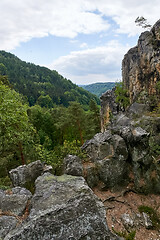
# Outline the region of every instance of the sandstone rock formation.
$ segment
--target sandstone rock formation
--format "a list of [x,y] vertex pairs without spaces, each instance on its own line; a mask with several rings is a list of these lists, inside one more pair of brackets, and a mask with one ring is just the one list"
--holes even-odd
[[149,95],[155,94],[156,92],[156,83],[160,81],[160,48],[159,50],[160,44],[160,20],[155,23],[156,24],[152,27],[151,31],[147,31],[142,33],[139,38],[137,46],[129,50],[127,54],[124,57],[122,64],[122,76],[124,85],[128,91],[129,92],[130,100],[131,103],[135,100],[139,93],[143,90],[147,91]]
[[[155,24],[150,31],[143,32],[140,36],[138,42],[136,46],[132,48],[126,53],[122,62],[122,79],[124,86],[128,91],[130,102],[131,104],[134,103],[141,93],[143,95],[142,98],[145,104],[143,106],[146,110],[146,103],[149,101],[148,96],[159,95],[160,89],[157,89],[157,83],[160,83],[160,19]],[[120,110],[118,105],[115,100],[114,88],[113,90],[108,91],[101,96],[101,131],[103,132],[106,130],[110,120],[110,116],[117,114]]]
[[111,89],[113,90],[109,90],[103,94],[102,95],[100,98],[101,102],[101,131],[104,132],[106,130],[110,120],[110,114],[117,114],[118,112],[118,105],[115,101],[115,92],[114,94],[115,88]]

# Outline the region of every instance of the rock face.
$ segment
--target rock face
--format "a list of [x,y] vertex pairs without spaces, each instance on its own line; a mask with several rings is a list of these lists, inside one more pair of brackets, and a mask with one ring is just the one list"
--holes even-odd
[[[159,118],[155,119],[151,118],[139,117],[135,120],[135,115],[137,118],[138,114],[137,111],[134,111],[135,103],[134,106],[129,109],[128,112],[122,113],[115,115],[107,131],[103,133],[99,133],[94,136],[94,138],[86,142],[82,147],[87,153],[94,164],[96,168],[97,172],[95,170],[95,178],[91,175],[93,180],[97,177],[105,184],[105,188],[110,189],[117,190],[121,188],[130,183],[132,183],[134,188],[137,192],[146,193],[160,193],[160,168],[157,160],[153,156],[153,152],[151,146],[153,142],[156,147],[160,142],[160,137],[159,133],[160,125]],[[140,108],[141,111],[141,105]]]
[[18,223],[17,219],[13,216],[1,216],[0,219],[0,239],[3,239],[12,229],[16,228],[16,226]]
[[20,225],[20,220],[24,214],[26,209],[29,204],[29,202],[32,197],[32,196],[31,192],[24,188],[18,187],[17,187],[6,193],[5,191],[1,190],[0,191],[0,238],[4,239],[4,238],[11,230],[16,228],[19,223]]
[[80,240],[99,240],[108,240],[121,239],[111,234],[106,223],[104,206],[93,193],[91,189],[87,185],[83,177],[78,177],[67,175],[63,175],[57,177],[49,173],[46,173],[42,176],[38,177],[35,183],[36,187],[36,190],[31,202],[31,209],[30,214],[26,222],[16,228],[6,235],[5,240],[13,239],[11,240],[26,239],[31,240],[35,239],[52,240],[50,239],[61,240],[66,240],[71,239]]
[[0,195],[0,208],[2,212],[6,212],[9,211],[13,213],[15,215],[21,215],[23,214],[27,204],[30,199],[31,199],[32,195],[27,189],[22,188],[18,187],[20,188],[13,188],[11,194],[5,194],[5,192],[1,190]]
[[118,135],[114,134],[113,134],[109,131],[107,131],[103,133],[99,133],[94,136],[94,138],[87,142],[83,145],[82,149],[86,151],[90,158],[92,162],[94,162],[97,169],[98,175],[100,180],[104,183],[107,188],[112,188],[116,189],[116,188],[126,184],[127,183],[128,173],[128,165],[127,161],[128,157],[128,152],[127,147],[123,138]]
[[150,32],[148,31],[145,32],[140,35],[137,46],[129,50],[127,54],[124,57],[122,64],[122,74],[124,86],[128,89],[129,94],[131,103],[133,102],[141,91],[144,90],[150,95],[152,95],[156,93],[156,83],[160,81],[160,49],[159,51],[160,43],[160,20],[158,21],[157,21],[153,27]]
[[108,122],[109,124],[110,119],[111,115],[110,117],[111,112],[113,114],[117,114],[118,112],[118,105],[115,101],[115,93],[114,95],[115,88],[111,89],[113,90],[109,90],[103,94],[100,98],[101,102],[101,132],[104,132],[107,128]]
[[32,163],[31,163],[27,165],[23,165],[18,167],[19,168],[14,169],[9,172],[11,180],[12,180],[13,186],[18,186],[25,187],[35,181],[37,177],[43,173],[43,169],[44,165],[42,164],[40,160],[37,161]]
[[64,160],[64,173],[69,175],[78,176],[82,176],[83,174],[82,160],[77,156],[73,155],[67,155]]

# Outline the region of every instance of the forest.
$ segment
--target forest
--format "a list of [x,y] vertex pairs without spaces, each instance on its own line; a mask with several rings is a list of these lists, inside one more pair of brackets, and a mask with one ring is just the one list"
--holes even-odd
[[68,107],[70,101],[76,101],[80,103],[83,107],[83,109],[88,110],[89,103],[91,99],[94,99],[98,105],[100,103],[99,98],[92,94],[68,80],[62,76],[56,71],[30,63],[26,63],[26,62],[19,59],[19,58],[12,54],[4,51],[0,51],[0,61],[5,67],[2,72],[7,75],[10,83],[15,90],[22,94],[26,97],[29,104],[31,106],[38,104],[43,107],[52,107],[56,105],[62,105]]
[[104,83],[100,82],[101,83],[95,83],[87,85],[81,85],[81,87],[82,87],[86,90],[94,94],[98,97],[100,97],[102,94],[111,89],[114,87],[115,87],[115,82],[108,82]]
[[74,154],[85,157],[81,151],[80,146],[88,139],[92,138],[96,133],[100,131],[100,122],[99,105],[99,101],[97,97],[65,79],[56,72],[51,70],[23,62],[11,54],[5,52],[1,52],[0,59],[0,145],[0,166],[1,170],[0,177],[0,184],[1,188],[6,188],[10,183],[8,175],[9,170],[23,164],[27,164],[33,161],[40,160],[48,164],[52,165],[55,174],[60,174],[64,157],[68,154]]

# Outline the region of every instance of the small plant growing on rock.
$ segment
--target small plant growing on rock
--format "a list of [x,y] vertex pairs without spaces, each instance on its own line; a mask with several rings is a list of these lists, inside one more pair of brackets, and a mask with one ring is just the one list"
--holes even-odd
[[157,229],[156,230],[160,229],[160,217],[156,211],[152,208],[148,206],[142,205],[138,207],[138,209],[140,213],[144,212],[144,213],[148,214],[151,220],[153,225],[153,229]]

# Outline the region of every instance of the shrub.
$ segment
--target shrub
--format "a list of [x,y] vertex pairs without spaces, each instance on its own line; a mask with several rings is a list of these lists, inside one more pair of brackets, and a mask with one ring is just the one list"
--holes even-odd
[[116,96],[116,102],[119,103],[120,106],[124,111],[128,105],[129,107],[130,102],[127,89],[125,89],[123,83],[121,82],[117,83],[116,84],[115,94]]

